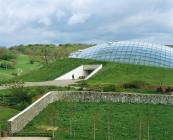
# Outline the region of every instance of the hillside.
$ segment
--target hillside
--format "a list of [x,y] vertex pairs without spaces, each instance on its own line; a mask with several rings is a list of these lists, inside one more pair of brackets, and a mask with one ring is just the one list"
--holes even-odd
[[57,45],[51,44],[30,44],[28,45],[20,45],[14,46],[7,48],[0,48],[0,81],[5,81],[11,79],[16,76],[25,74],[31,71],[39,68],[44,65],[49,65],[47,64],[60,60],[58,59],[63,59],[69,56],[70,53],[77,50],[86,48],[92,45],[82,44],[61,44]]
[[15,65],[14,68],[0,68],[0,81],[4,80],[8,80],[11,79],[16,76],[19,75],[25,74],[32,71],[33,70],[38,69],[40,67],[40,63],[38,62],[36,62],[33,64],[30,63],[31,57],[27,55],[17,55],[17,57],[15,61]]
[[154,67],[139,65],[128,64],[112,63],[114,62],[110,63],[109,62],[105,64],[104,68],[100,71],[93,77],[87,81],[90,84],[112,83],[125,83],[133,81],[142,81],[151,85],[173,85],[173,78],[172,80],[173,74],[173,69],[163,68]]
[[66,58],[67,59],[56,60],[58,61],[49,64],[41,68],[34,71],[31,72],[33,73],[28,73],[24,75],[20,76],[16,78],[17,80],[30,81],[40,81],[53,80],[59,76],[73,69],[74,68],[83,64],[90,64],[95,63],[95,61],[85,60],[74,59],[70,59]]
[[112,62],[104,62],[88,60],[72,59],[67,58],[67,59],[58,60],[58,61],[49,64],[37,70],[32,71],[32,73],[29,73],[18,77],[15,79],[21,79],[25,81],[37,81],[52,80],[61,75],[78,66],[84,64],[103,64],[103,68],[95,75],[90,79],[86,82],[89,84],[103,84],[107,83],[116,84],[126,83],[132,81],[142,81],[151,85],[173,85],[173,71],[172,69],[160,68],[145,66],[129,64],[123,64]]

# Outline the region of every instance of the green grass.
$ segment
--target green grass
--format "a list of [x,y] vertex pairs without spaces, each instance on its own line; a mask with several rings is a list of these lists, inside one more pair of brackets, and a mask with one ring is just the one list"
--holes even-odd
[[140,65],[125,64],[113,63],[106,63],[103,68],[104,69],[100,70],[97,74],[87,81],[87,83],[92,84],[104,84],[109,83],[116,84],[127,83],[133,81],[142,81],[147,83],[151,85],[173,85],[173,69],[160,68],[156,67],[152,67]]
[[29,57],[31,56],[25,55],[19,55],[17,58],[17,60],[16,69],[20,69],[24,72],[22,73],[27,73],[31,71],[39,68],[40,64],[37,62],[36,62],[33,64],[31,64],[29,63],[31,58]]
[[48,65],[36,70],[21,76],[17,77],[18,80],[29,81],[40,81],[53,80],[59,76],[73,69],[74,68],[83,64],[90,64],[95,62],[93,61],[86,60],[72,59],[61,59],[63,60],[59,60],[55,62],[48,64]]
[[173,69],[170,69],[153,67],[138,65],[127,64],[123,64],[112,62],[103,62],[87,60],[73,59],[62,59],[64,60],[59,60],[41,68],[33,71],[24,75],[18,77],[15,79],[21,79],[24,81],[39,81],[52,80],[65,73],[73,69],[74,68],[83,64],[94,64],[92,63],[98,64],[102,63],[103,65],[103,69],[101,70],[95,75],[90,79],[86,82],[89,84],[107,84],[109,83],[114,84],[118,84],[125,83],[133,81],[142,81],[147,83],[151,85],[173,85]]
[[32,71],[33,70],[38,69],[40,66],[38,62],[34,63],[35,64],[30,64],[29,62],[31,58],[27,55],[19,55],[16,60],[16,64],[15,69],[6,69],[0,68],[0,81],[2,80],[6,80],[10,79],[14,77],[15,76],[11,74],[14,73],[18,73],[19,70],[20,74],[25,74]]
[[[139,135],[141,135],[141,139],[147,139],[148,131],[148,125],[149,127],[149,131],[150,139],[164,140],[172,140],[173,134],[173,120],[172,118],[173,114],[173,110],[172,106],[154,105],[132,104],[105,103],[82,103],[56,102],[51,104],[45,109],[24,128],[19,134],[25,134],[25,135],[33,133],[35,135],[39,135],[40,132],[49,132],[45,131],[52,126],[59,128],[55,133],[55,139],[68,140],[84,140],[93,139],[94,127],[93,127],[95,122],[96,132],[95,130],[97,140],[103,140],[107,139],[108,133],[108,128],[111,136],[111,138],[119,140],[135,140],[139,139]],[[69,133],[72,132],[72,135]]]
[[13,116],[18,113],[18,111],[14,109],[8,107],[2,106],[0,106],[0,126],[2,129],[5,125],[7,120]]

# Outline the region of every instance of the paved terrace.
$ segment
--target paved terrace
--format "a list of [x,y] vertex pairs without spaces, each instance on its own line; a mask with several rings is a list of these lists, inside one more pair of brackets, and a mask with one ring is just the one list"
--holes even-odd
[[[76,84],[74,83],[80,80],[51,80],[53,81],[49,81],[37,82],[25,82],[24,85],[25,87],[40,86],[52,86],[63,87],[68,86],[74,84]],[[8,86],[0,86],[0,90],[4,89],[8,89],[10,87]]]

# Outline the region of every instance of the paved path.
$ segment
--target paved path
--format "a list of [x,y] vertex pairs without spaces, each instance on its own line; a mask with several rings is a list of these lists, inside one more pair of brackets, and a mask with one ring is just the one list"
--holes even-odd
[[[80,80],[51,80],[53,81],[49,81],[37,82],[25,82],[24,85],[25,87],[38,86],[51,86],[64,87],[72,84],[76,84],[74,83]],[[0,86],[0,90],[10,88],[7,86]]]
[[0,138],[0,140],[51,140],[51,138],[47,137],[3,137],[5,138]]
[[61,86],[62,87],[67,86],[72,84],[76,84],[74,83],[78,81],[79,80],[52,80],[54,81],[50,81],[38,82],[25,82],[25,86],[27,87],[32,86]]

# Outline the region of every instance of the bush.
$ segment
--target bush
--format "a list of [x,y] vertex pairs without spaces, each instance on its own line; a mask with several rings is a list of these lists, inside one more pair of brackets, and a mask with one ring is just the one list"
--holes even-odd
[[86,81],[82,80],[79,84],[79,86],[83,87],[87,87],[88,85]]
[[8,49],[4,48],[0,48],[0,52],[1,56],[0,54],[0,59],[4,60],[8,60],[7,61],[12,59],[16,59],[16,54],[14,52],[10,52]]
[[88,90],[91,91],[103,91],[103,89],[101,85],[92,85],[88,87]]
[[10,84],[11,92],[11,97],[14,98],[15,98],[16,104],[14,107],[20,110],[24,109],[25,107],[32,103],[32,98],[28,93],[27,95],[27,90],[28,89],[24,88],[24,83],[22,82],[15,82],[12,84]]
[[121,92],[124,91],[124,88],[122,84],[118,84],[117,86],[116,84],[116,90],[117,92]]
[[36,63],[35,62],[34,58],[33,60],[32,58],[29,63],[32,64]]
[[156,91],[161,93],[164,94],[168,94],[172,92],[173,92],[173,88],[171,87],[161,87],[161,86],[157,88]]
[[16,76],[18,76],[18,73],[16,72],[12,72],[11,75]]
[[14,69],[15,67],[15,62],[9,61],[0,61],[0,67],[3,68],[10,69]]
[[148,84],[142,81],[131,81],[133,82],[125,83],[124,82],[123,87],[126,88],[134,88],[138,89],[143,88],[147,85],[148,85]]
[[103,91],[106,92],[115,92],[116,90],[116,88],[114,84],[107,84],[103,86]]
[[17,109],[18,110],[22,110],[26,108],[26,107],[30,105],[28,102],[22,101],[24,102],[21,102],[13,106],[13,108]]
[[101,85],[93,85],[89,87],[89,90],[92,91],[98,91],[111,92],[115,92],[116,90],[116,86],[113,84],[103,84]]

